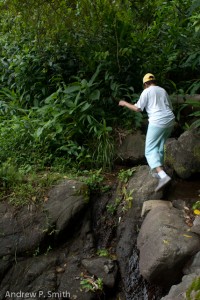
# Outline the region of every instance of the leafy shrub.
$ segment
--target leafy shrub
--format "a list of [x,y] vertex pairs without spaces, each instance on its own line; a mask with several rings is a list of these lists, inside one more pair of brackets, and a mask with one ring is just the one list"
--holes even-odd
[[16,166],[12,164],[13,163],[9,160],[8,160],[3,163],[2,164],[0,168],[0,186],[4,188],[10,188],[11,186],[15,186],[15,185],[23,180],[23,176],[18,170]]
[[[115,152],[113,133],[115,127],[140,128],[143,115],[118,108],[118,101],[122,98],[134,102],[142,88],[141,78],[145,72],[155,72],[162,83],[171,91],[181,91],[198,92],[200,87],[198,79],[199,75],[199,38],[199,6],[198,1],[182,1],[176,0],[168,2],[159,0],[152,3],[148,1],[137,1],[133,2],[116,0],[113,4],[108,0],[93,2],[87,0],[79,1],[77,5],[68,1],[57,1],[44,2],[31,0],[31,5],[35,8],[30,11],[30,1],[24,0],[22,6],[19,0],[0,3],[2,17],[0,22],[2,33],[0,37],[0,111],[2,115],[0,128],[1,138],[0,158],[4,160],[10,157],[17,165],[22,163],[27,170],[35,163],[37,167],[54,166],[58,163],[60,169],[65,169],[67,164],[80,168],[90,167],[105,168],[111,168]],[[196,119],[194,126],[199,127],[199,111],[192,114]],[[176,85],[168,83],[175,81]]]
[[[3,161],[6,157],[11,157],[18,164],[33,164],[37,166],[51,165],[58,157],[65,157],[65,164],[80,167],[94,167],[112,168],[114,153],[114,142],[112,134],[112,127],[107,125],[106,119],[112,124],[113,120],[109,120],[110,112],[107,113],[104,109],[106,102],[104,98],[101,103],[101,83],[96,80],[99,73],[99,68],[97,70],[90,80],[83,79],[67,86],[65,85],[59,87],[58,90],[46,98],[42,107],[34,107],[27,109],[20,108],[18,104],[18,95],[14,92],[4,88],[0,96],[2,106],[1,107],[2,121],[0,125],[1,141],[0,157]],[[114,102],[111,106],[117,106]]]
[[[189,112],[192,108],[193,112],[188,114],[187,119],[185,117],[185,128],[199,128],[200,126],[200,101],[191,100],[187,100],[187,101],[180,105],[177,115],[177,119],[180,120],[181,111],[186,108],[186,109],[188,108]],[[190,126],[188,126],[187,122],[190,118]]]

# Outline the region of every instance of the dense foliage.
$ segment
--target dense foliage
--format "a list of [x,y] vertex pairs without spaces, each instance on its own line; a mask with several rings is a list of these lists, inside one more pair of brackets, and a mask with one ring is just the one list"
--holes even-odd
[[[118,100],[122,97],[134,102],[142,89],[141,78],[145,72],[154,72],[159,79],[159,83],[171,93],[187,93],[192,94],[200,92],[200,47],[199,43],[200,27],[200,1],[178,0],[165,1],[159,0],[147,1],[111,0],[64,0],[60,1],[48,0],[1,0],[0,43],[0,111],[1,115],[0,134],[0,161],[8,160],[27,171],[34,166],[41,168],[52,166],[62,168],[72,167],[79,168],[111,168],[115,155],[114,137],[119,127],[127,129],[140,128],[142,120],[141,114],[131,113],[118,107]],[[200,113],[195,110],[196,126],[200,125],[199,119]]]

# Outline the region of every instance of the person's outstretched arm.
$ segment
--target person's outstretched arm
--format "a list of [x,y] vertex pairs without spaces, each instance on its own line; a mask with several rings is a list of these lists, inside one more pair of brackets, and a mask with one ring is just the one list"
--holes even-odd
[[130,109],[131,110],[138,112],[139,112],[143,111],[135,105],[127,102],[128,101],[120,100],[119,102],[119,106],[124,106]]

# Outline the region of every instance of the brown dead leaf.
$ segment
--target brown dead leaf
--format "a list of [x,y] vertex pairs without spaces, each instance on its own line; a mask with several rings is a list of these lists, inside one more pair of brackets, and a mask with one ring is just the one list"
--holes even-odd
[[44,202],[47,202],[49,198],[46,196],[44,198]]

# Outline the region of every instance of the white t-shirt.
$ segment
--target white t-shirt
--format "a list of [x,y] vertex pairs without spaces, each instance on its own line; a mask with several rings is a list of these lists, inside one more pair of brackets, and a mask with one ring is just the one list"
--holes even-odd
[[149,121],[150,124],[155,125],[159,127],[169,127],[173,125],[175,117],[172,111],[172,105],[166,90],[158,86],[154,86],[152,85],[144,90],[141,95],[138,101],[135,105],[143,111],[145,109],[148,115]]

